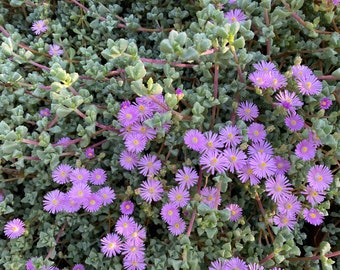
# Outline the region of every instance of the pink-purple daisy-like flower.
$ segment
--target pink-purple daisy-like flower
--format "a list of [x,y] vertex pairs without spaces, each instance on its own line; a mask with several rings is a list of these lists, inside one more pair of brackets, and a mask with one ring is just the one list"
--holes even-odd
[[25,230],[25,225],[23,221],[17,218],[7,222],[4,227],[4,233],[6,236],[7,237],[11,239],[17,238],[24,234]]
[[179,186],[170,189],[168,195],[170,202],[174,204],[178,207],[185,207],[188,203],[190,199],[190,195],[188,191],[185,187],[181,186]]
[[142,99],[137,99],[135,104],[132,105],[137,108],[138,112],[138,120],[142,122],[152,117],[153,113],[153,109],[152,106],[148,100]]
[[95,155],[94,148],[90,147],[85,150],[85,154],[86,158],[91,159],[95,157]]
[[241,150],[236,148],[227,148],[223,153],[226,159],[227,167],[229,171],[233,173],[236,171],[238,172],[246,165],[247,161],[247,157],[245,153]]
[[290,162],[284,158],[279,156],[275,156],[273,159],[276,169],[276,174],[283,174],[287,173],[290,169]]
[[190,130],[188,131],[187,131],[184,137],[184,142],[188,148],[192,149],[192,150],[200,152],[204,150],[206,143],[206,139],[202,133],[198,130]]
[[303,65],[295,65],[293,66],[292,67],[292,75],[297,79],[304,78],[302,77],[308,76],[313,74],[312,70],[307,66]]
[[101,239],[101,252],[107,257],[112,257],[120,254],[121,252],[123,243],[118,235],[113,233],[110,233]]
[[204,135],[206,139],[206,143],[203,150],[204,152],[211,151],[215,151],[219,149],[219,148],[223,148],[224,144],[221,140],[218,134],[215,133],[211,131],[207,131],[209,132],[204,133]]
[[227,18],[228,22],[230,23],[239,22],[237,23],[245,22],[247,18],[243,11],[240,9],[233,9],[224,14],[224,17]]
[[150,204],[153,201],[158,201],[161,199],[163,191],[163,187],[160,181],[156,180],[148,179],[141,184],[140,191],[140,195],[142,198],[143,199]]
[[263,266],[262,266],[257,263],[252,263],[248,264],[248,266],[249,270],[265,270]]
[[265,139],[266,135],[265,126],[262,124],[256,123],[252,123],[248,128],[248,135],[249,139],[253,141],[254,142],[259,142]]
[[279,212],[282,213],[286,214],[288,216],[295,216],[301,211],[302,207],[301,202],[299,202],[297,196],[296,196],[292,194],[288,194],[288,195],[283,197],[278,200],[277,204]]
[[70,174],[70,179],[73,184],[79,183],[86,184],[90,177],[90,171],[85,168],[75,168]]
[[54,214],[63,210],[64,208],[64,204],[63,206],[65,194],[61,192],[58,190],[54,190],[49,192],[44,196],[43,205],[43,209],[48,212]]
[[53,181],[60,184],[64,184],[68,182],[70,178],[70,174],[72,173],[73,169],[70,165],[66,164],[60,164],[54,169],[52,173],[52,177]]
[[294,227],[297,222],[297,221],[295,216],[290,216],[285,213],[280,213],[276,215],[275,215],[273,219],[274,223],[280,228],[282,228],[287,227],[290,231],[294,229]]
[[39,112],[40,116],[44,117],[48,117],[51,116],[51,113],[49,108],[43,108],[45,109],[41,109]]
[[166,223],[171,224],[180,217],[179,210],[177,206],[173,203],[167,203],[163,205],[160,213],[162,218]]
[[319,104],[320,108],[325,110],[330,108],[332,104],[332,100],[326,97],[325,97],[321,99]]
[[143,242],[139,243],[133,243],[132,241],[128,241],[122,244],[122,253],[124,256],[124,261],[129,260],[134,261],[138,261],[144,259],[145,255],[144,253],[145,249],[144,243]]
[[34,22],[32,26],[31,27],[32,31],[37,35],[41,35],[40,34],[45,32],[49,29],[48,28],[44,20],[39,20],[35,22]]
[[319,81],[315,75],[307,75],[298,79],[297,84],[298,87],[301,93],[305,95],[315,95],[320,93],[322,89],[322,84],[320,80]]
[[137,154],[129,151],[128,150],[124,150],[120,155],[120,159],[119,160],[120,164],[124,169],[132,171],[130,170],[132,170],[137,166],[138,160]]
[[173,235],[177,236],[183,233],[184,233],[186,226],[185,221],[181,218],[179,218],[175,220],[170,224],[168,225],[168,229],[172,235]]
[[269,87],[271,83],[270,80],[269,74],[266,72],[260,71],[257,71],[250,73],[248,78],[252,83],[254,87],[259,87],[257,88],[265,89]]
[[133,132],[126,135],[125,140],[125,145],[128,151],[135,153],[139,153],[143,151],[145,148],[148,141],[145,135],[138,133]]
[[137,258],[133,258],[127,257],[129,258],[124,257],[123,262],[124,269],[129,270],[142,270],[146,269],[146,265],[144,256],[141,256]]
[[126,241],[127,241],[131,242],[135,244],[139,244],[143,242],[146,238],[146,233],[145,228],[144,228],[139,224],[136,223],[133,227],[130,234],[126,236]]
[[91,190],[89,186],[87,184],[83,183],[75,183],[71,188],[68,193],[71,199],[75,200],[81,203],[85,202],[91,194]]
[[307,180],[311,187],[312,186],[317,191],[323,191],[327,189],[333,181],[333,177],[331,172],[329,168],[323,165],[314,165],[309,171],[307,175]]
[[273,201],[277,203],[277,202],[286,197],[291,193],[292,189],[292,187],[288,179],[283,174],[279,174],[266,180],[265,185],[267,193],[273,200]]
[[129,106],[125,108],[121,108],[118,114],[118,120],[120,124],[124,127],[130,126],[137,122],[139,119],[139,113],[138,108],[137,108],[134,106]]
[[246,165],[242,167],[238,173],[238,176],[241,182],[244,183],[248,181],[249,179],[250,185],[256,185],[260,183],[260,179],[253,173],[253,169],[251,167],[249,163],[249,161],[247,161]]
[[96,185],[100,185],[104,184],[107,178],[106,171],[101,168],[96,168],[90,172],[89,180],[91,184]]
[[306,195],[306,198],[309,203],[313,206],[320,203],[325,199],[325,194],[327,194],[323,191],[318,191],[313,187],[309,185],[307,185],[304,191],[303,191],[300,193]]
[[306,161],[310,160],[314,158],[316,153],[316,148],[314,144],[314,143],[309,140],[304,139],[296,145],[295,154],[298,157],[304,161]]
[[82,203],[78,200],[72,199],[69,195],[69,193],[66,193],[64,197],[63,204],[63,210],[68,213],[74,213],[81,209]]
[[253,156],[250,159],[249,163],[251,168],[252,168],[253,172],[257,177],[262,178],[266,178],[271,176],[275,174],[276,168],[273,160],[271,156],[267,154],[263,153],[263,154],[258,153]]
[[185,187],[185,188],[189,189],[197,183],[199,177],[195,169],[185,166],[184,165],[183,169],[179,169],[176,174],[175,177],[175,181],[177,181],[181,187]]
[[85,270],[85,268],[83,264],[78,264],[74,265],[75,266],[71,269],[74,270]]
[[85,210],[92,213],[98,211],[102,205],[102,197],[96,193],[91,193],[90,195],[86,197],[86,198],[83,202],[83,206]]
[[240,143],[242,139],[242,135],[240,135],[240,131],[238,127],[229,125],[220,130],[220,138],[223,143],[225,143],[225,146],[228,147],[235,147]]
[[130,201],[126,201],[122,202],[120,206],[120,211],[121,209],[122,214],[127,215],[129,215],[133,213],[134,209],[134,204]]
[[156,137],[157,131],[154,129],[149,127],[144,124],[138,123],[136,123],[132,125],[132,132],[134,132],[142,134],[148,139],[146,140],[152,140]]
[[62,55],[64,51],[63,50],[59,45],[55,44],[51,44],[49,47],[48,54],[51,56],[58,56]]
[[248,155],[251,156],[252,156],[258,153],[262,154],[263,153],[270,155],[273,155],[274,153],[273,147],[272,147],[270,143],[265,140],[258,142],[256,142],[252,143],[252,145],[248,147]]
[[102,201],[102,205],[104,206],[109,204],[113,202],[113,201],[116,197],[114,190],[109,187],[104,187],[100,189],[95,193],[97,194],[101,197]]
[[122,215],[117,221],[115,227],[115,231],[119,234],[125,237],[129,236],[132,232],[136,225],[136,223],[132,217],[127,215]]
[[287,85],[287,81],[286,77],[279,72],[278,71],[274,71],[269,73],[268,83],[268,87],[273,88],[271,89],[277,90],[286,86]]
[[301,130],[304,126],[304,120],[300,115],[295,113],[292,113],[285,118],[285,123],[288,128],[292,131],[297,131]]
[[59,145],[63,146],[63,150],[65,150],[71,143],[72,145],[72,140],[68,137],[64,137],[60,139],[59,139],[54,146],[61,146]]
[[209,270],[224,270],[228,269],[226,267],[226,261],[224,259],[220,258],[212,262],[208,269]]
[[161,168],[162,164],[160,160],[159,161],[156,155],[154,155],[147,154],[144,156],[138,161],[137,166],[140,173],[145,176],[152,175],[156,175],[159,171]]
[[270,62],[269,62],[262,60],[262,61],[255,63],[253,66],[257,71],[264,72],[268,73],[272,71],[277,71],[277,69],[274,63]]
[[237,109],[237,114],[242,120],[247,121],[253,121],[254,119],[258,117],[259,113],[258,107],[254,103],[247,101],[240,103]]
[[309,209],[305,208],[303,212],[303,215],[306,221],[311,224],[315,226],[319,225],[323,222],[324,216],[321,212],[316,209],[313,208]]
[[285,109],[289,111],[294,112],[296,109],[296,107],[300,107],[304,104],[300,100],[296,94],[297,93],[286,91],[288,90],[285,90],[280,92],[274,97],[276,98],[278,102],[274,103],[274,105],[281,106]]
[[237,257],[234,257],[228,260],[227,260],[226,264],[226,268],[224,269],[237,270],[248,270],[248,266],[247,266],[246,262],[241,259]]
[[236,222],[241,218],[242,214],[242,208],[237,204],[230,204],[226,206],[226,209],[230,211],[230,221],[235,222]]
[[[216,206],[220,204],[221,202],[221,198],[217,192],[217,188],[213,187],[204,187],[201,191],[201,198],[203,203],[207,205],[211,208],[214,208],[216,202]],[[217,198],[218,196],[218,200]]]
[[220,151],[214,150],[216,151],[207,152],[203,154],[200,158],[200,165],[202,165],[202,169],[206,170],[209,173],[213,174],[218,173],[222,173],[227,171],[227,160],[224,154],[219,152]]

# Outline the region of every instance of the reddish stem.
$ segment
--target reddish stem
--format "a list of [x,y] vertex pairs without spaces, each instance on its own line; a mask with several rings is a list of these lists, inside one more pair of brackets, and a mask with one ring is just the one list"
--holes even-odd
[[[214,88],[213,94],[215,100],[216,99],[218,98],[218,85],[219,69],[219,65],[217,64],[215,64],[214,69]],[[210,129],[212,130],[214,125],[216,114],[216,110],[217,108],[215,104],[212,109],[212,113],[210,125]]]
[[29,139],[22,139],[22,142],[27,144],[38,145],[39,145],[39,142],[38,141],[34,141]]

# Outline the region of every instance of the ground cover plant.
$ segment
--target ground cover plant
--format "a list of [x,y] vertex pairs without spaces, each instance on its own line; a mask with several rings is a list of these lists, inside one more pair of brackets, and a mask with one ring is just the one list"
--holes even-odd
[[340,265],[340,183],[339,178],[340,138],[339,111],[340,97],[340,22],[339,1],[261,0],[119,1],[66,1],[0,1],[0,141],[1,169],[0,186],[0,269],[309,269],[338,269]]

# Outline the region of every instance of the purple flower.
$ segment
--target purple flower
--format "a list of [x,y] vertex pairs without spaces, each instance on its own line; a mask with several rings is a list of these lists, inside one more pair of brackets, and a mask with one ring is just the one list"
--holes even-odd
[[100,189],[95,193],[97,194],[101,197],[102,201],[102,205],[104,206],[109,204],[113,202],[113,201],[116,197],[114,190],[109,187],[104,187]]
[[313,159],[315,156],[316,152],[316,148],[314,144],[309,140],[304,139],[299,143],[296,146],[295,152],[296,156],[303,160],[303,161],[307,161]]
[[90,177],[90,171],[89,171],[85,168],[75,168],[70,174],[70,178],[71,182],[75,184],[75,183],[79,183],[86,184]]
[[268,73],[272,71],[277,71],[277,69],[274,63],[270,62],[267,62],[263,60],[262,61],[255,63],[253,66],[256,70],[262,72],[266,72]]
[[260,154],[258,153],[251,157],[249,162],[251,169],[252,167],[253,172],[256,176],[260,178],[264,178],[269,177],[275,174],[276,168],[273,160],[271,156],[267,154]]
[[292,75],[297,79],[302,78],[306,76],[312,75],[313,73],[311,69],[307,66],[303,65],[294,65],[292,68]]
[[86,158],[91,159],[92,157],[93,159],[95,155],[94,151],[94,148],[89,147],[89,149],[88,147],[85,151],[85,154]]
[[268,87],[272,88],[275,90],[277,90],[286,86],[287,84],[287,80],[285,76],[281,74],[277,71],[274,71],[269,73],[268,83]]
[[273,200],[273,201],[277,203],[277,202],[286,197],[291,193],[292,189],[291,185],[288,179],[282,174],[279,174],[274,177],[269,178],[266,182],[265,184],[267,193]]
[[303,212],[304,217],[307,222],[315,226],[320,225],[323,221],[324,215],[316,209],[312,208],[308,210],[306,207]]
[[121,109],[125,109],[131,105],[131,103],[128,99],[127,101],[123,101],[120,106]]
[[265,139],[266,135],[265,126],[262,124],[256,123],[252,123],[248,128],[248,135],[249,139],[253,141],[254,142],[259,142]]
[[102,205],[102,197],[96,193],[91,193],[90,195],[86,197],[86,198],[83,202],[83,206],[86,211],[91,212],[95,212],[99,210]]
[[69,195],[69,193],[66,193],[64,197],[64,199],[62,203],[63,205],[63,210],[68,213],[74,213],[81,209],[82,203],[78,200],[72,199]]
[[248,270],[248,266],[247,266],[246,262],[239,258],[235,257],[234,257],[230,259],[226,262],[226,268],[224,269],[228,269],[232,270],[234,269],[241,270]]
[[179,169],[176,174],[175,177],[175,181],[179,182],[179,185],[188,189],[189,189],[197,183],[199,177],[195,169],[185,166],[184,165],[183,169]]
[[179,101],[183,99],[184,98],[184,94],[182,90],[182,89],[179,88],[175,90],[175,94],[178,100]]
[[126,236],[126,241],[132,242],[134,244],[139,244],[143,242],[146,238],[146,232],[144,228],[139,224],[136,223],[133,227],[130,234]]
[[150,204],[153,201],[159,201],[161,198],[163,191],[163,187],[160,181],[156,180],[148,179],[141,184],[140,191],[140,195],[144,200]]
[[331,172],[329,168],[323,165],[314,165],[309,171],[307,175],[307,180],[311,187],[312,187],[317,191],[323,191],[327,189],[333,181],[333,177]]
[[301,93],[307,95],[315,95],[320,93],[322,89],[322,85],[321,81],[319,81],[315,75],[307,75],[298,79],[297,84],[298,87]]
[[185,222],[182,218],[178,218],[170,224],[169,223],[168,228],[170,232],[170,233],[176,236],[177,236],[181,234],[185,231],[186,226]]
[[209,131],[205,133],[204,134],[204,135],[206,139],[206,143],[203,150],[204,152],[211,151],[215,151],[219,149],[217,148],[223,148],[224,144],[221,140],[218,134],[211,132],[213,131]]
[[238,173],[239,178],[243,184],[249,180],[250,181],[250,185],[256,185],[260,183],[260,179],[253,173],[253,169],[251,167],[249,163],[249,161],[247,161],[245,166],[242,167]]
[[200,152],[204,150],[206,143],[206,139],[202,133],[203,132],[201,132],[197,130],[191,130],[187,131],[184,137],[184,142],[187,146],[189,148],[195,151],[196,151]]
[[289,194],[279,199],[277,203],[279,212],[282,213],[287,214],[287,216],[295,216],[300,212],[302,207],[301,204],[296,196],[292,194]]
[[156,130],[145,125],[140,123],[136,123],[132,125],[132,132],[143,134],[147,139],[148,140],[153,140],[156,136],[157,132]]
[[54,169],[52,173],[52,177],[53,181],[60,184],[64,184],[68,182],[69,180],[70,175],[73,170],[73,169],[70,165],[66,164],[59,164],[56,169]]
[[17,218],[7,222],[4,227],[4,233],[6,236],[7,237],[11,239],[17,238],[24,234],[25,230],[25,225],[23,221]]
[[86,201],[91,194],[91,190],[89,186],[87,184],[83,183],[75,183],[71,188],[68,193],[71,199],[78,201],[80,203],[82,203]]
[[223,143],[225,143],[225,146],[228,147],[235,147],[241,142],[242,138],[242,136],[238,134],[240,134],[240,130],[235,126],[227,126],[220,130],[220,138]]
[[121,209],[122,214],[127,215],[129,215],[133,213],[134,209],[134,204],[130,201],[126,201],[122,202],[120,206],[120,211]]
[[325,196],[326,193],[323,191],[318,191],[313,187],[309,185],[307,185],[304,191],[303,191],[300,193],[306,195],[306,198],[309,203],[311,203],[312,206],[314,206],[319,203],[320,203],[324,200]]
[[228,269],[226,267],[226,261],[224,259],[220,258],[212,262],[208,269],[209,270],[224,270]]
[[325,110],[330,108],[332,104],[332,100],[326,97],[325,97],[320,100],[320,104],[319,104],[321,109],[325,109]]
[[290,216],[284,213],[280,213],[276,215],[275,215],[273,219],[274,223],[280,228],[282,228],[287,227],[289,231],[293,230],[294,227],[297,222],[296,217],[294,216]]
[[290,162],[284,158],[279,156],[275,156],[273,159],[276,169],[276,174],[283,174],[287,173],[290,169]]
[[55,44],[51,44],[49,48],[48,53],[51,56],[58,56],[62,55],[64,51],[63,50],[60,46]]
[[51,113],[49,108],[43,108],[45,109],[41,109],[39,112],[39,114],[43,117],[47,117],[51,116]]
[[294,112],[296,108],[294,107],[299,107],[303,105],[303,101],[302,103],[300,100],[296,94],[297,93],[286,91],[288,90],[285,90],[280,92],[274,97],[276,98],[278,102],[274,103],[275,105],[280,106],[289,111]]
[[145,148],[147,143],[147,139],[145,135],[138,133],[133,132],[126,135],[125,140],[125,145],[128,151],[135,153],[139,153],[143,151]]
[[46,32],[48,28],[46,25],[44,20],[39,20],[35,22],[34,22],[32,26],[31,27],[32,31],[37,35],[41,35],[39,34]]
[[304,126],[304,120],[300,115],[293,113],[292,113],[285,118],[285,123],[288,128],[292,131],[297,131],[301,130]]
[[340,0],[333,0],[333,4],[336,5],[338,5],[340,2]]
[[64,137],[60,139],[56,142],[55,146],[57,146],[62,145],[64,150],[71,144],[71,139],[68,137]]
[[160,214],[161,212],[162,221],[163,219],[166,223],[171,224],[180,217],[179,210],[177,206],[173,203],[165,203],[167,204],[163,205]]
[[122,215],[117,221],[115,227],[115,231],[119,234],[125,237],[129,236],[133,231],[136,225],[136,223],[133,218],[127,215]]
[[[204,187],[201,191],[201,198],[203,203],[209,206],[209,207],[213,209],[215,207],[215,203],[217,201],[217,206],[218,205],[221,203],[221,199],[219,195],[218,193],[217,195],[217,189],[214,187]],[[218,201],[215,199],[217,199],[217,196],[219,197]]]
[[[145,256],[144,252],[145,250],[144,244],[143,242],[139,243],[133,243],[132,241],[128,241],[122,244],[122,253],[124,256],[124,261],[129,261],[136,262],[142,260],[144,260]],[[133,269],[131,268],[126,268],[129,269]]]
[[230,211],[230,221],[235,222],[239,220],[241,218],[242,214],[242,208],[237,204],[230,204],[226,206],[226,209]]
[[270,143],[265,140],[262,141],[253,143],[248,149],[248,155],[251,156],[252,156],[258,153],[262,154],[263,153],[270,155],[273,155],[274,151]]
[[120,161],[119,159],[120,164],[124,169],[132,171],[130,170],[132,170],[136,167],[138,162],[138,158],[136,154],[127,150],[124,150],[120,155]]
[[137,258],[128,258],[124,257],[123,263],[124,269],[133,270],[142,270],[146,269],[146,263],[143,261],[145,260],[144,256],[141,256]]
[[43,209],[48,212],[54,214],[63,210],[64,208],[63,204],[65,196],[66,195],[58,190],[54,190],[49,192],[44,196],[43,205]]
[[252,263],[248,264],[248,266],[249,270],[265,270],[263,266],[262,266],[257,263]]
[[147,176],[152,175],[156,175],[159,171],[161,168],[162,164],[160,160],[159,161],[156,155],[154,155],[147,154],[141,158],[137,164],[139,171],[142,175]]
[[129,107],[125,107],[121,108],[118,114],[118,120],[120,124],[124,127],[126,127],[132,125],[138,121],[139,119],[139,111],[137,107],[133,106],[127,106]]
[[85,270],[85,268],[83,264],[78,264],[74,265],[75,266],[71,269],[74,270]]
[[107,178],[105,170],[104,170],[101,168],[97,168],[90,172],[89,180],[91,184],[96,185],[100,185],[104,184]]
[[236,171],[238,172],[245,166],[247,161],[247,157],[245,153],[243,151],[236,148],[228,148],[223,152],[226,159],[227,165],[228,170],[233,173]]
[[237,22],[240,23],[246,21],[247,18],[243,11],[240,9],[233,9],[235,10],[231,10],[224,14],[224,17],[227,18],[228,22],[231,23]]
[[237,114],[242,120],[247,121],[252,121],[256,118],[258,117],[259,113],[258,107],[254,103],[246,101],[240,103],[237,109]]
[[153,113],[153,109],[151,103],[144,99],[136,99],[137,103],[133,104],[133,106],[137,108],[138,114],[138,120],[142,121],[142,122],[152,117]]
[[187,189],[183,186],[179,186],[177,187],[171,188],[168,195],[170,202],[177,206],[178,207],[185,207],[188,203],[190,199],[190,195]]
[[268,88],[270,85],[271,84],[269,74],[266,72],[260,71],[256,71],[250,74],[249,75],[249,79],[255,87],[257,87],[263,89]]
[[115,256],[121,253],[122,247],[122,242],[120,238],[117,234],[110,233],[105,236],[105,237],[101,239],[101,251],[106,257],[110,257]]
[[226,157],[221,153],[218,151],[215,151],[211,152],[207,152],[200,157],[200,161],[199,162],[201,166],[202,164],[202,169],[206,170],[208,173],[215,174],[215,172],[220,173],[226,172],[227,170],[227,166],[228,166]]

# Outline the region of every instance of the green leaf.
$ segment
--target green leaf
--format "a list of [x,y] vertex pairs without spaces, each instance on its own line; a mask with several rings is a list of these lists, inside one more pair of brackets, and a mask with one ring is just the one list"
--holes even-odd
[[127,66],[125,70],[127,75],[134,80],[138,80],[143,78],[146,74],[146,71],[144,65],[140,60],[135,66]]
[[331,75],[335,77],[340,79],[340,68],[338,68],[334,71],[333,71]]

